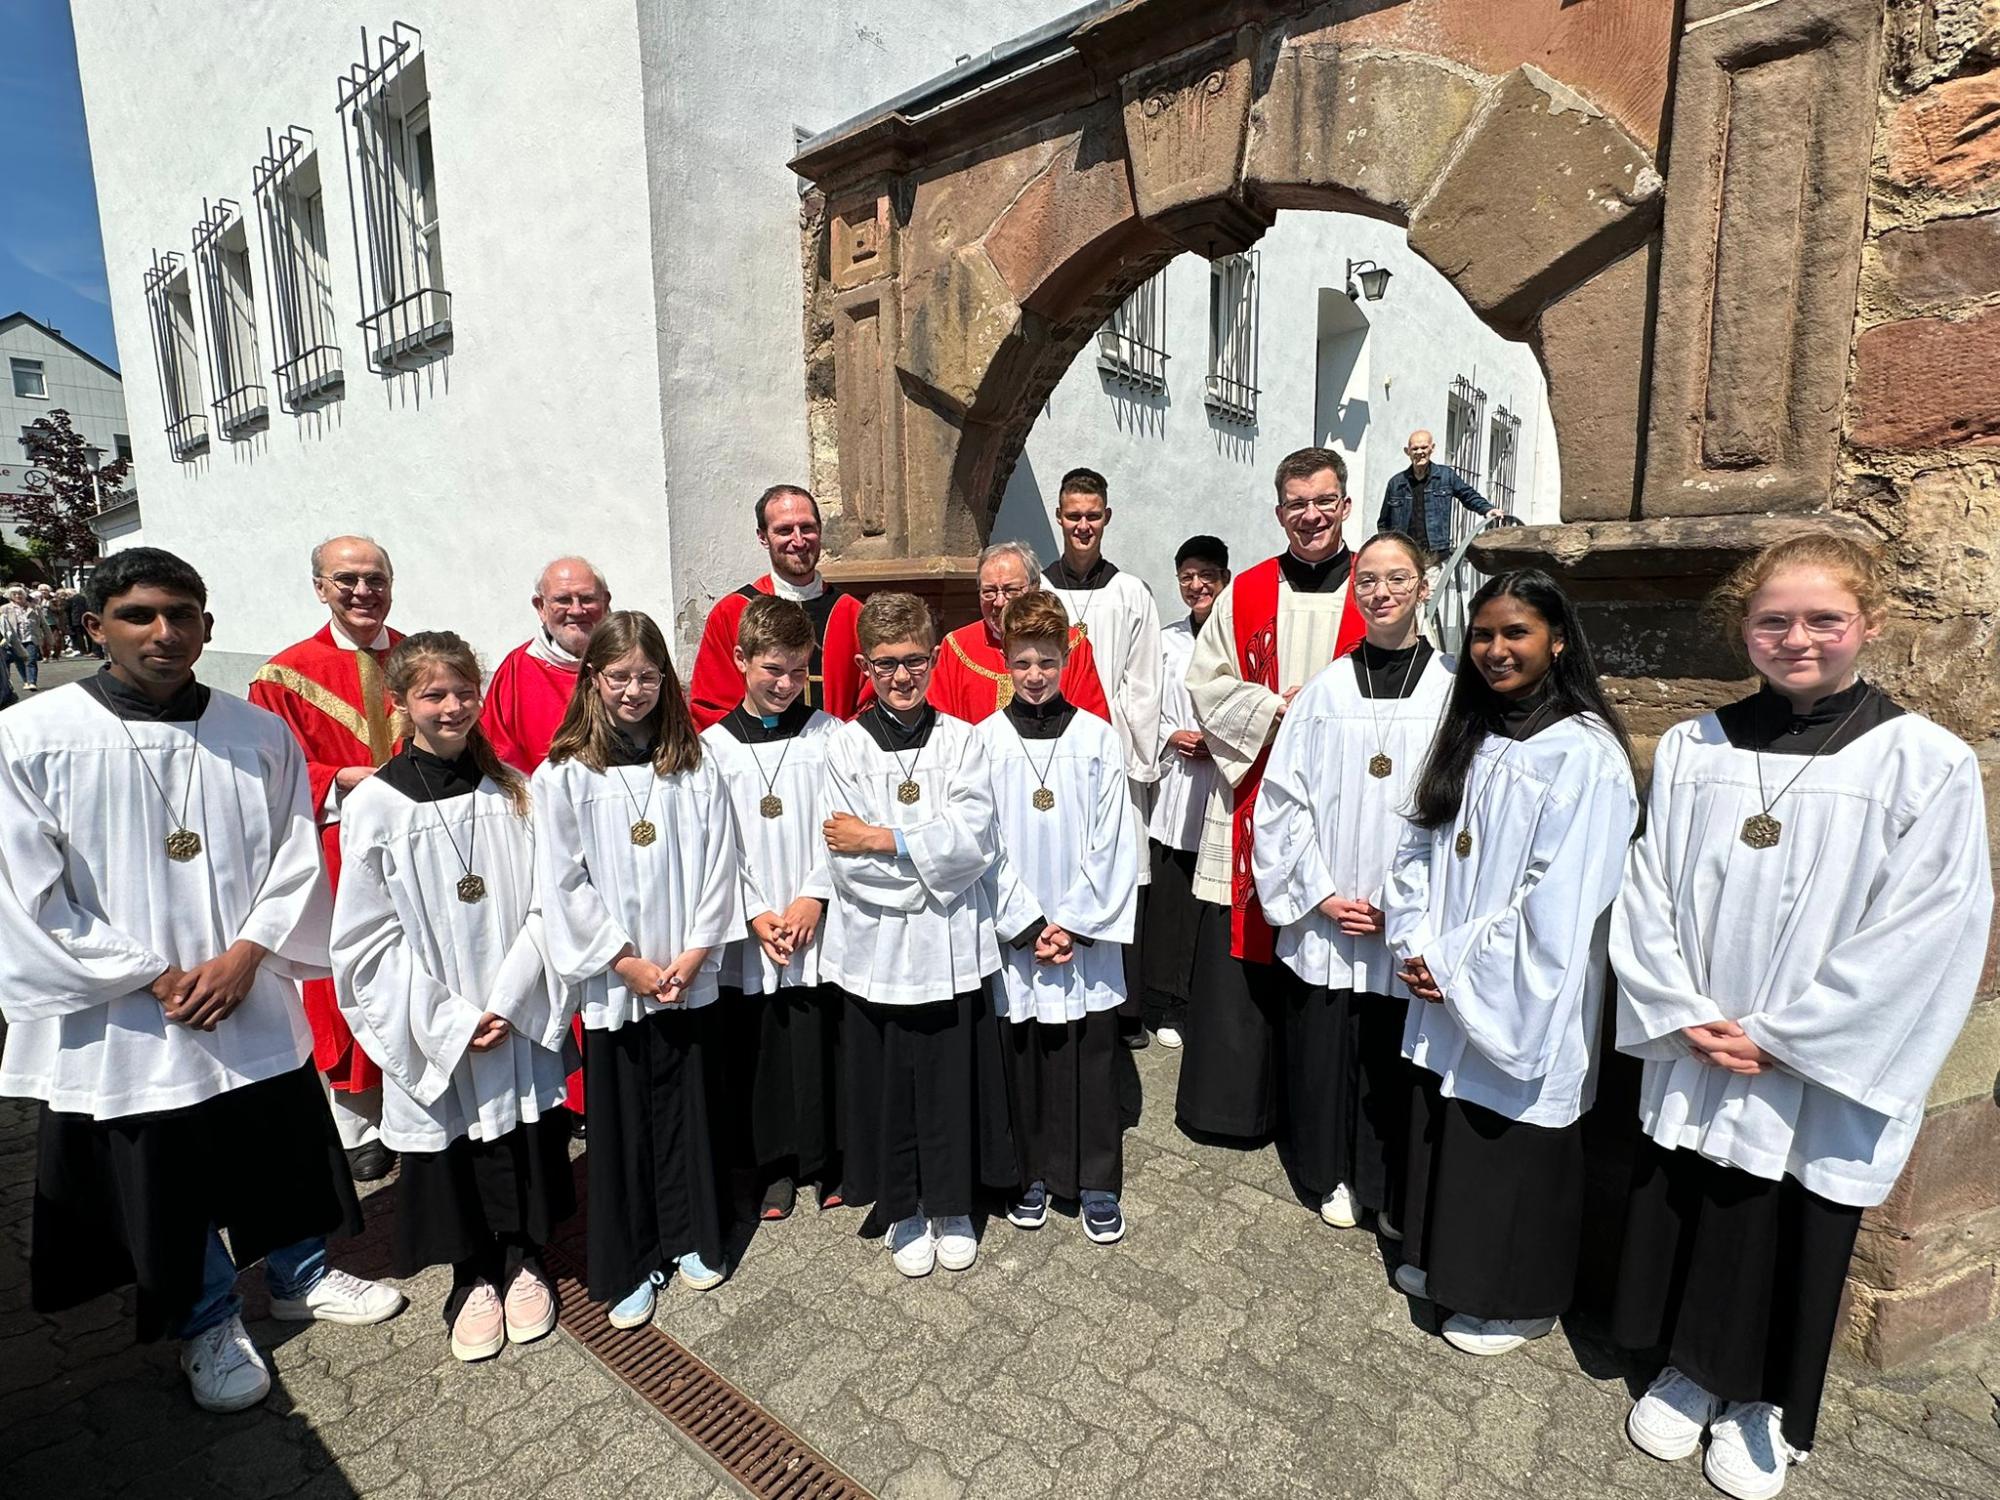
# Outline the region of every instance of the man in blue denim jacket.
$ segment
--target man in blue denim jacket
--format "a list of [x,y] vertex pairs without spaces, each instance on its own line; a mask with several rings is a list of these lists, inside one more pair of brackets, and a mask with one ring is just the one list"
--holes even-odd
[[1404,450],[1411,462],[1409,468],[1389,478],[1377,530],[1403,530],[1437,556],[1449,555],[1452,547],[1451,505],[1455,501],[1477,515],[1486,515],[1494,507],[1450,466],[1432,464],[1434,441],[1428,430],[1413,431]]

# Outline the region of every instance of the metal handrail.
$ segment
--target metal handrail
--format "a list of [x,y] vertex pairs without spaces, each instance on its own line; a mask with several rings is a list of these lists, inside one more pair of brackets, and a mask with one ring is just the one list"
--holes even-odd
[[1473,543],[1490,529],[1523,524],[1519,518],[1496,509],[1480,517],[1479,524],[1471,529],[1440,566],[1436,584],[1421,611],[1420,622],[1424,634],[1439,643],[1439,649],[1445,649],[1441,619],[1447,602],[1455,603],[1462,617],[1465,602],[1476,589],[1464,588],[1460,576],[1468,571],[1467,560]]

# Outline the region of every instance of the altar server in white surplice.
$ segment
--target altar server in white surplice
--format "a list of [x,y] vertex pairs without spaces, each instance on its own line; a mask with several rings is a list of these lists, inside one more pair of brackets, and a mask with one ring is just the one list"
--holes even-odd
[[1413,539],[1387,532],[1362,545],[1355,557],[1354,592],[1368,631],[1357,651],[1313,676],[1296,697],[1274,740],[1254,819],[1253,870],[1266,917],[1277,930],[1285,1085],[1279,1130],[1294,1172],[1316,1200],[1325,1223],[1352,1228],[1366,1209],[1393,1239],[1401,1202],[1412,1076],[1401,1051],[1409,1002],[1383,929],[1382,892],[1405,831],[1409,797],[1451,691],[1454,663],[1434,652],[1417,631],[1419,607],[1426,596],[1425,557]]
[[1396,1283],[1449,1309],[1444,1338],[1470,1354],[1500,1354],[1548,1333],[1573,1299],[1583,1231],[1585,1172],[1582,1116],[1592,1101],[1606,975],[1605,936],[1639,806],[1624,731],[1601,688],[1575,609],[1551,577],[1529,569],[1491,579],[1470,601],[1467,652],[1413,793],[1411,821],[1383,894],[1386,935],[1411,995],[1403,1051],[1418,1065],[1406,1173],[1403,1259]]
[[1118,1069],[1122,1062],[1117,1012],[1127,997],[1123,947],[1133,936],[1138,900],[1138,841],[1113,730],[1066,702],[1058,688],[1070,640],[1068,615],[1054,593],[1039,591],[1011,603],[1003,620],[1003,647],[1014,692],[1006,707],[979,727],[987,751],[1002,852],[994,870],[1001,929],[1017,926],[1017,913],[1032,919],[1008,943],[995,988],[1004,1007],[1001,1029],[1021,1187],[1007,1214],[1014,1225],[1032,1230],[1045,1223],[1050,1196],[1078,1201],[1085,1235],[1097,1244],[1122,1239],[1122,1132]]
[[715,1006],[723,949],[744,930],[737,832],[722,774],[704,750],[663,636],[645,614],[620,611],[607,616],[592,634],[569,710],[533,782],[540,894],[551,960],[561,981],[577,988],[584,1031],[589,1212],[588,1277],[592,1300],[611,1303],[609,1321],[621,1329],[651,1322],[658,1287],[673,1268],[683,1286],[704,1291],[724,1280],[724,1198],[721,1167],[739,1148],[717,1134],[708,1078],[719,1075],[724,1037]]
[[1627,1418],[1632,1441],[1663,1460],[1693,1455],[1708,1428],[1707,1476],[1728,1494],[1776,1495],[1791,1459],[1810,1449],[1845,1277],[1863,1211],[1885,1200],[1909,1157],[1932,1084],[1969,1012],[1988,939],[1993,894],[1979,768],[1969,747],[1858,676],[1858,658],[1885,618],[1884,590],[1875,558],[1854,540],[1810,533],[1775,544],[1734,575],[1717,598],[1762,682],[1755,695],[1668,731],[1655,756],[1646,833],[1633,850],[1610,941],[1618,982],[1618,1048],[1643,1060],[1642,1125],[1611,1332],[1630,1348],[1667,1351],[1668,1366]]
[[897,1269],[907,1276],[970,1268],[978,1253],[971,1216],[977,1187],[1017,1188],[996,1019],[984,982],[1001,964],[987,874],[998,847],[987,757],[974,726],[940,712],[926,701],[938,640],[927,604],[909,594],[877,593],[864,605],[856,622],[863,662],[877,701],[831,737],[821,804],[833,894],[825,913],[820,973],[848,997],[842,1023],[846,1201],[872,1206],[863,1232],[884,1232]]
[[756,1168],[762,1184],[761,1220],[782,1220],[793,1212],[797,1182],[812,1181],[821,1208],[841,1206],[837,1044],[842,1003],[838,992],[821,980],[819,931],[831,887],[818,813],[828,743],[842,721],[812,707],[808,694],[815,648],[812,620],[801,603],[761,596],[743,607],[733,657],[744,684],[743,699],[703,733],[704,746],[721,773],[735,812],[747,931],[725,949],[721,979],[729,1038],[731,1130],[743,1143],[743,1164]]
[[403,748],[348,795],[341,824],[343,878],[336,896],[332,942],[335,988],[343,1016],[361,1047],[383,1070],[382,1140],[401,1155],[394,1240],[395,1274],[406,1277],[438,1263],[453,1266],[453,1284],[443,1310],[453,1356],[472,1362],[548,1334],[557,1320],[556,1296],[540,1257],[555,1228],[575,1211],[562,1050],[569,1018],[568,993],[548,965],[536,888],[534,837],[527,778],[502,761],[479,727],[482,672],[473,650],[452,632],[423,632],[402,638],[384,663],[385,688]]
[[86,680],[51,691],[0,716],[0,1009],[7,1021],[0,1093],[40,1101],[30,1268],[32,1306],[53,1313],[135,1282],[138,1337],[175,1336],[196,1404],[210,1411],[238,1411],[264,1399],[271,1376],[241,1322],[236,1266],[263,1258],[274,1318],[376,1323],[403,1307],[400,1293],[327,1267],[326,1234],[359,1231],[359,1207],[312,1056],[300,982],[326,976],[329,904],[303,753],[276,716],[198,683],[193,673],[211,626],[202,577],[176,555],[135,547],[104,560],[90,577],[86,625],[110,664]]

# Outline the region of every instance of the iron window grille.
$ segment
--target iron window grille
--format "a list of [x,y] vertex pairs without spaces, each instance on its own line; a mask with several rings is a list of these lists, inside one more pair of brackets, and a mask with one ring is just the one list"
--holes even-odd
[[194,317],[186,266],[177,252],[157,253],[144,278],[156,373],[170,456],[176,463],[186,463],[207,452],[210,443],[207,418],[201,407]]
[[[1454,380],[1447,397],[1446,448],[1450,465],[1475,489],[1479,488],[1481,471],[1481,445],[1485,432],[1486,393],[1462,374]],[[1480,526],[1480,518],[1463,506],[1455,504],[1451,507],[1453,548],[1460,545]]]
[[217,427],[225,441],[236,441],[269,426],[267,389],[256,377],[258,369],[254,293],[246,224],[237,202],[224,198],[211,206],[204,199],[204,215],[193,232],[193,261],[200,292],[213,409]]
[[1209,369],[1205,385],[1205,404],[1211,411],[1236,422],[1255,422],[1257,395],[1259,277],[1257,251],[1222,258],[1211,263]]
[[1511,516],[1516,515],[1516,469],[1521,427],[1520,418],[1503,406],[1496,409],[1491,421],[1488,451],[1488,497],[1500,513]]
[[451,297],[445,288],[425,68],[419,31],[400,21],[371,44],[364,28],[362,58],[338,82],[338,106],[342,121],[350,201],[357,239],[356,258],[368,368],[382,375],[414,369],[451,352]]
[[1098,333],[1098,368],[1120,384],[1132,389],[1157,394],[1165,391],[1168,356],[1166,351],[1167,307],[1164,271],[1148,279],[1116,308]]
[[261,250],[277,359],[272,371],[280,404],[295,416],[329,404],[344,396],[344,371],[334,323],[323,189],[312,132],[294,125],[279,137],[267,132],[267,152],[253,171],[253,196],[257,204]]

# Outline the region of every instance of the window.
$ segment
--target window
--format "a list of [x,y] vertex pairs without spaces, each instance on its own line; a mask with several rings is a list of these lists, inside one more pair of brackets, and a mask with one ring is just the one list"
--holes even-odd
[[258,380],[256,327],[246,223],[235,201],[223,199],[206,211],[193,236],[194,261],[200,283],[213,407],[224,440],[234,441],[268,427],[269,415],[265,386]]
[[1490,425],[1487,472],[1489,497],[1500,512],[1509,515],[1515,515],[1516,486],[1515,478],[1521,423],[1518,417],[1503,406],[1496,409]]
[[[1447,398],[1445,461],[1476,489],[1480,484],[1481,443],[1485,432],[1486,393],[1465,376],[1459,376],[1454,381]],[[1452,510],[1454,548],[1477,528],[1480,520],[1463,506],[1453,505]]]
[[14,395],[18,398],[31,399],[48,399],[44,369],[42,361],[13,357],[10,362]]
[[324,200],[318,159],[310,132],[294,126],[282,136],[267,139],[267,152],[253,173],[267,284],[267,297],[278,360],[274,373],[280,405],[295,414],[317,409],[344,396],[344,371],[334,325]]
[[1119,384],[1155,394],[1166,389],[1166,317],[1165,272],[1152,276],[1120,304],[1098,333],[1098,367]]
[[188,462],[209,450],[208,422],[200,406],[194,316],[187,269],[180,256],[171,252],[163,257],[156,252],[153,266],[146,272],[145,285],[158,381],[170,454],[175,462]]
[[339,82],[339,105],[349,150],[350,201],[363,243],[358,270],[369,367],[382,374],[414,368],[448,353],[451,346],[450,294],[445,289],[429,100],[419,32],[398,21]]
[[1236,422],[1253,423],[1256,418],[1258,335],[1258,254],[1253,251],[1212,261],[1210,288],[1210,349],[1205,401],[1210,411]]
[[116,459],[130,463],[134,457],[129,436],[125,434],[114,434],[114,450]]

